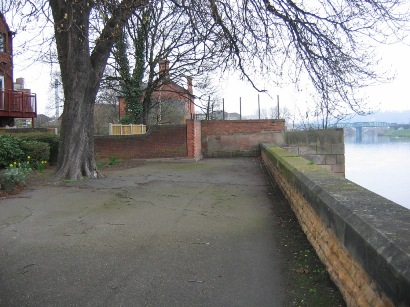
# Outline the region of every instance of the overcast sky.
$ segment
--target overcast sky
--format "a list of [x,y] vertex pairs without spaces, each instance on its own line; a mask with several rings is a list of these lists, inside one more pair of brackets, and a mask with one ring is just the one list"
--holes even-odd
[[[392,83],[370,87],[367,91],[369,98],[369,102],[372,106],[381,110],[410,110],[410,47],[405,45],[397,45],[393,46],[384,46],[380,49],[384,66],[391,66],[392,70],[396,71],[396,78]],[[15,57],[14,62],[15,66],[14,73],[15,78],[23,77],[25,80],[25,86],[37,94],[38,100],[38,109],[39,113],[45,113],[54,114],[54,111],[46,110],[48,103],[54,99],[54,92],[49,89],[51,68],[47,65],[38,63],[27,68],[27,60],[22,65],[24,55]],[[221,86],[222,90],[221,95],[225,100],[225,107],[228,112],[239,112],[239,99],[242,98],[242,115],[257,114],[258,94],[246,81],[240,81],[235,75],[221,81]],[[280,105],[292,110],[296,108],[303,108],[311,98],[303,94],[297,94],[291,85],[283,89],[276,88],[272,86],[267,88],[269,92],[270,96],[266,94],[260,94],[261,108],[268,109],[271,105],[276,105],[277,95],[279,95]],[[265,86],[260,81],[261,86]]]
[[[372,107],[383,111],[392,110],[410,110],[410,46],[402,44],[383,46],[379,48],[379,52],[382,59],[381,65],[396,73],[396,78],[390,83],[369,87],[366,91],[366,95],[369,103]],[[224,93],[225,102],[237,112],[239,112],[239,97],[242,97],[242,114],[255,114],[258,102],[257,92],[248,84],[233,77],[226,81]],[[293,89],[293,85],[286,88],[280,89],[275,87],[267,88],[271,97],[265,94],[260,94],[261,103],[265,109],[270,105],[276,105],[277,95],[279,95],[280,105],[285,106],[292,110],[299,107],[303,109],[304,105],[312,99],[305,94],[299,94]]]
[[[366,93],[369,98],[369,104],[373,107],[382,110],[410,110],[410,92],[409,88],[410,74],[410,47],[403,44],[395,44],[397,45],[383,46],[379,48],[379,54],[384,62],[380,63],[385,67],[389,67],[396,72],[396,79],[389,84],[380,85],[369,88]],[[54,99],[54,91],[50,90],[50,80],[51,69],[49,65],[37,63],[27,67],[28,62],[25,54],[14,56],[14,78],[24,77],[25,81],[25,87],[31,89],[33,93],[37,93],[38,107],[38,113],[44,113],[52,116],[55,112],[46,108]],[[231,76],[221,81],[221,97],[225,99],[225,109],[229,112],[239,112],[239,100],[242,96],[242,115],[248,115],[257,114],[258,98],[258,93],[247,83],[243,81],[239,81],[237,77]],[[269,95],[264,94],[260,94],[261,108],[269,109],[272,105],[276,105],[277,95],[279,96],[281,106],[286,106],[289,110],[299,109],[303,110],[307,104],[313,104],[312,99],[308,93],[297,94],[292,85],[281,89],[262,83],[266,78],[260,79],[258,83],[263,89],[264,85],[269,92]],[[14,43],[15,48],[28,37],[23,33],[18,33],[14,39]]]

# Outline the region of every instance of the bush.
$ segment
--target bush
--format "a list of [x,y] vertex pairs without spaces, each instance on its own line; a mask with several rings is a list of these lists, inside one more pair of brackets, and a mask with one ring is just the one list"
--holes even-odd
[[26,140],[42,142],[50,144],[49,145],[49,159],[46,160],[52,164],[53,164],[57,162],[58,158],[59,140],[59,136],[54,134],[48,133],[43,133],[33,132],[31,133],[20,134],[19,133],[18,138],[22,140]]
[[0,167],[2,168],[7,167],[10,163],[17,162],[21,162],[25,155],[24,151],[21,149],[20,144],[21,146],[21,141],[17,138],[7,135],[0,135]]
[[124,125],[135,124],[136,122],[135,120],[131,115],[127,114],[125,115],[121,118],[119,122],[120,122],[120,124]]
[[[28,134],[14,136],[2,134],[0,136],[0,168],[5,168],[5,170],[0,173],[0,189],[9,192],[14,191],[16,187],[25,185],[24,179],[30,174],[33,168],[37,168],[38,172],[42,172],[50,159],[50,149],[52,145],[55,151],[55,158],[57,161],[58,145],[58,139],[55,135],[32,133]],[[45,142],[37,141],[41,139],[46,141]]]
[[49,161],[50,157],[50,146],[48,143],[28,140],[29,141],[22,141],[21,144],[21,148],[24,152],[26,156],[30,156],[31,161],[35,163],[36,164],[40,163],[43,161]]

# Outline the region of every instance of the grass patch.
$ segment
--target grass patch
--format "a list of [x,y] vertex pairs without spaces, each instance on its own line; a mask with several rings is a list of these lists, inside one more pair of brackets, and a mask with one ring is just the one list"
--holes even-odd
[[382,136],[395,137],[406,137],[410,138],[410,129],[404,129],[402,130],[394,130],[383,132],[381,134]]

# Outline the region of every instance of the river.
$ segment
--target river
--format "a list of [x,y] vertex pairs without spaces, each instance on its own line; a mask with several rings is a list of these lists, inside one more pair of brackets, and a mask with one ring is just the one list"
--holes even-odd
[[363,135],[362,143],[357,143],[354,136],[345,136],[345,164],[346,178],[376,193],[405,207],[410,209],[410,138],[393,138],[378,136],[376,132],[367,131],[368,135]]

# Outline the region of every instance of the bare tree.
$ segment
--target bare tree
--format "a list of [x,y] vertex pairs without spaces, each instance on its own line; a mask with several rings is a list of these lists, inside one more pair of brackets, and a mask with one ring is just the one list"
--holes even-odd
[[185,119],[186,113],[185,106],[186,102],[183,100],[172,100],[166,99],[168,100],[161,101],[153,100],[153,104],[155,107],[151,109],[148,115],[148,119],[147,124],[150,125],[170,125],[185,124]]
[[56,174],[61,178],[80,179],[84,176],[95,178],[98,174],[94,154],[94,142],[93,115],[95,100],[106,63],[118,31],[135,10],[143,5],[146,1],[124,0],[119,3],[114,2],[107,2],[116,7],[112,9],[112,15],[100,20],[104,23],[103,28],[92,49],[90,50],[89,28],[91,14],[96,12],[100,6],[107,5],[105,1],[99,2],[91,2],[87,0],[72,1],[50,0],[49,4],[52,10],[58,54],[63,83],[65,101],[61,128],[58,166]]
[[[95,178],[99,176],[94,157],[93,122],[94,104],[106,63],[117,34],[127,19],[139,8],[146,4],[146,1],[139,0],[107,1],[94,1],[84,0],[68,1],[58,0],[38,1],[26,2],[24,10],[31,10],[29,16],[44,14],[52,21],[54,28],[54,33],[63,85],[65,102],[63,112],[60,136],[59,158],[56,174],[56,178],[80,179],[84,176]],[[93,39],[89,26],[92,21],[98,22],[101,26],[101,33]],[[22,3],[15,2],[17,7]],[[111,14],[107,15],[108,10]]]
[[37,127],[49,127],[52,120],[53,119],[43,114],[38,114],[38,115],[35,121]]
[[197,109],[200,109],[197,113],[197,117],[200,119],[210,120],[217,119],[223,119],[227,117],[227,114],[223,114],[224,110],[223,109],[223,99],[218,96],[216,92],[215,95],[206,97],[206,99],[202,98],[196,103]]
[[[98,177],[94,156],[93,135],[93,108],[106,63],[117,34],[125,23],[138,9],[153,3],[158,14],[162,10],[169,18],[159,18],[146,38],[147,42],[158,47],[149,50],[163,50],[146,54],[149,67],[146,71],[147,89],[143,103],[149,102],[150,93],[160,78],[156,78],[154,67],[158,60],[157,55],[168,58],[173,63],[182,63],[181,57],[192,58],[197,74],[216,67],[223,70],[236,69],[256,88],[255,75],[268,76],[280,84],[284,78],[295,82],[308,78],[320,95],[324,110],[336,104],[362,114],[363,103],[357,96],[357,90],[379,79],[376,73],[377,62],[372,49],[376,43],[388,41],[404,31],[408,17],[408,0],[376,0],[358,1],[342,0],[302,1],[278,0],[240,0],[234,1],[204,0],[165,0],[161,1],[119,0],[36,0],[23,2],[11,0],[16,8],[24,4],[29,16],[42,15],[53,23],[54,31],[62,77],[65,99],[57,177],[77,179],[83,176]],[[179,78],[194,71],[188,66],[181,66]],[[174,33],[173,28],[183,27],[185,31]],[[159,31],[169,35],[158,36]]]
[[[277,106],[270,106],[272,107],[261,109],[260,111],[260,115],[261,119],[283,119],[287,120],[291,119],[292,115],[290,111],[287,107],[281,107],[280,106],[279,111]],[[258,115],[259,117],[259,114],[255,114]]]
[[361,114],[366,113],[366,107],[357,90],[375,82],[386,80],[376,73],[378,62],[375,56],[373,47],[380,42],[387,42],[400,39],[399,34],[405,30],[408,19],[408,3],[402,0],[380,1],[376,0],[364,1],[286,1],[280,0],[250,1],[240,1],[235,5],[228,5],[222,1],[210,0],[205,2],[195,1],[194,10],[192,4],[188,7],[178,1],[197,28],[207,27],[208,16],[212,16],[212,23],[220,37],[219,44],[225,50],[224,63],[227,67],[239,69],[243,77],[257,87],[253,77],[255,72],[271,76],[280,84],[286,78],[294,83],[308,78],[319,95],[318,105],[324,109],[345,109]]
[[[370,111],[366,103],[358,94],[358,90],[375,82],[386,81],[385,76],[376,74],[378,63],[372,47],[377,43],[399,38],[397,30],[404,27],[408,19],[406,14],[405,1],[401,0],[382,1],[374,0],[359,2],[327,0],[323,1],[300,1],[296,3],[292,1],[274,0],[257,1],[253,0],[238,1],[236,5],[214,0],[202,1],[171,1],[159,0],[153,2],[153,19],[147,41],[147,65],[148,85],[146,99],[149,100],[149,92],[155,90],[160,81],[154,71],[158,58],[173,57],[173,72],[182,72],[176,76],[187,74],[183,70],[192,72],[196,69],[199,76],[221,67],[223,70],[238,69],[244,78],[258,90],[255,76],[262,74],[271,76],[278,85],[287,80],[291,82],[309,81],[318,94],[316,100],[317,112],[322,118],[322,127],[326,128],[332,121],[336,121],[352,112],[360,114],[364,114]],[[135,28],[138,23],[134,21],[129,29]],[[144,105],[148,110],[148,101]],[[203,52],[197,52],[201,47]]]
[[[187,75],[194,78],[195,87],[198,91],[195,96],[199,99],[205,94],[210,95],[214,90],[210,84],[210,73],[215,71],[221,65],[221,59],[212,45],[207,40],[212,40],[212,31],[204,28],[200,38],[198,38],[198,29],[193,26],[185,11],[180,9],[179,5],[172,1],[160,0],[153,0],[144,10],[143,14],[136,14],[129,20],[119,41],[114,45],[113,56],[113,61],[109,62],[115,69],[116,74],[108,74],[106,79],[115,79],[119,81],[123,94],[130,105],[142,101],[143,111],[143,120],[145,124],[152,109],[157,114],[159,99],[152,99],[152,94],[162,88],[165,83],[174,82],[178,84],[185,84]],[[164,73],[158,70],[158,64],[165,59],[169,61],[168,71]],[[172,113],[170,105],[166,108]],[[128,92],[134,92],[131,98]]]
[[118,93],[110,88],[112,87],[107,87],[104,82],[101,86],[97,96],[96,103],[94,107],[94,130],[96,135],[108,134],[109,130],[109,123],[118,123],[119,121]]

